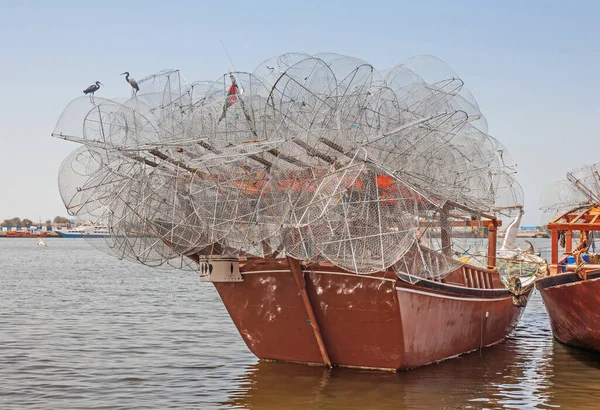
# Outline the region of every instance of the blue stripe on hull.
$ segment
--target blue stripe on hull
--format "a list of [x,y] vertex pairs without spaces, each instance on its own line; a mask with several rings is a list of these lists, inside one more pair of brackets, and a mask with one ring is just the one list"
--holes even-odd
[[[84,236],[83,234],[79,233],[67,233],[58,231],[54,231],[61,237],[66,238],[83,238]],[[86,234],[85,237],[88,238],[105,238],[110,237],[110,234]]]

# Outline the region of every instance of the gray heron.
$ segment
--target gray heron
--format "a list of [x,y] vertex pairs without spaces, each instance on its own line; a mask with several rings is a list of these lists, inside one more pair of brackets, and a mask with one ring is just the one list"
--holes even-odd
[[133,95],[136,95],[139,90],[139,87],[137,83],[134,79],[129,77],[129,72],[124,72],[120,75],[125,75],[125,79],[131,86],[134,90]]
[[100,88],[100,85],[104,85],[101,82],[98,81],[94,82],[96,83],[91,85],[82,92],[85,94],[90,94],[90,100],[93,102],[94,93]]

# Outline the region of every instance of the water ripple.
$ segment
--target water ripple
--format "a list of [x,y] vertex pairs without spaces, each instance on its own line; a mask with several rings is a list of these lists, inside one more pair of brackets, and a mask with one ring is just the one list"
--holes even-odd
[[541,409],[558,408],[577,409],[596,408],[600,398],[600,356],[561,345],[553,341],[540,295],[534,295],[514,335],[503,344],[439,364],[396,374],[337,369],[330,371],[321,368],[290,364],[259,362],[246,348],[212,286],[200,282],[194,273],[152,269],[112,259],[96,251],[81,240],[47,239],[48,248],[39,247],[35,239],[0,239],[0,409],[80,409],[219,408],[242,409],[348,409],[421,408],[448,409],[481,408]]

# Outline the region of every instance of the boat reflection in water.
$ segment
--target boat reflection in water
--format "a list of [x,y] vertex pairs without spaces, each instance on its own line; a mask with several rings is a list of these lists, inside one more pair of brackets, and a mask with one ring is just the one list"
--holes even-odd
[[397,373],[385,373],[336,368],[330,371],[322,368],[286,363],[260,362],[248,366],[227,400],[220,404],[226,408],[266,408],[270,409],[343,408],[379,409],[418,408],[475,408],[596,408],[600,393],[596,386],[600,363],[599,356],[571,348],[553,341],[541,298],[536,294],[532,299],[524,316],[513,337],[502,344],[434,365]]
[[566,408],[589,409],[597,409],[600,398],[600,391],[598,388],[598,378],[600,374],[600,355],[594,352],[580,349],[562,344],[554,340],[553,344],[552,359],[549,364],[552,366],[551,379],[552,398],[550,402],[552,405]]

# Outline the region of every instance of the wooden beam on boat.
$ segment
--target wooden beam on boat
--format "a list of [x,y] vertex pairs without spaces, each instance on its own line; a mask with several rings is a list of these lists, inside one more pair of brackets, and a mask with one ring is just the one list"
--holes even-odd
[[552,220],[548,225],[555,223],[559,223],[558,222],[563,219],[566,219],[568,215],[580,210],[584,208],[588,209],[592,209],[590,205],[586,205],[584,206],[579,206],[571,209],[563,213],[557,217]]
[[[260,157],[260,156],[256,155],[252,154],[254,155],[248,155],[248,159],[249,158],[255,161],[268,168],[271,168],[273,164],[269,161]],[[198,145],[199,145],[207,150],[216,154],[221,154],[221,151],[218,150],[213,147],[209,144],[205,142],[199,140]]]
[[[491,220],[498,220],[495,216],[484,213],[478,211],[468,207],[449,200],[444,206],[450,208],[448,209],[454,208],[459,209],[474,215]],[[499,224],[495,226],[502,226]]]
[[572,251],[572,231],[570,230],[566,232],[565,237],[565,252],[567,253],[571,253]]
[[179,167],[191,173],[196,173],[197,169],[189,167],[184,163],[181,161],[172,158],[167,155],[166,154],[155,149],[154,149],[147,151],[152,155]]
[[567,220],[569,223],[573,223],[578,221],[583,218],[585,214],[590,210],[587,209],[585,209],[576,215],[567,215]]
[[[495,269],[496,265],[496,253],[497,229],[497,225],[498,224],[494,223],[488,227],[488,269]],[[492,222],[497,222],[497,220],[493,220]]]
[[439,215],[439,222],[441,233],[441,239],[442,251],[445,255],[450,257],[452,256],[451,227],[448,220],[448,209],[445,205],[440,211]]
[[320,136],[319,140],[320,142],[333,149],[349,157],[349,158],[353,158],[351,156],[346,153],[342,146],[341,146],[326,138]]
[[558,262],[558,229],[554,228],[555,229],[551,228],[551,263],[553,264],[557,264]]
[[270,154],[276,157],[293,165],[300,167],[308,167],[308,164],[306,164],[301,161],[297,160],[297,159],[284,154],[276,148],[273,148],[266,151]]
[[143,157],[139,156],[131,156],[130,158],[143,163],[150,166],[154,167],[158,167],[158,164]]
[[329,156],[318,151],[313,147],[306,143],[297,139],[294,139],[293,142],[297,145],[304,149],[309,155],[314,156],[330,164],[334,164],[335,163],[335,159]]
[[253,155],[248,155],[248,159],[249,158],[267,167],[267,168],[271,168],[273,164],[269,161],[260,157],[260,156],[252,154]]
[[[491,225],[496,227],[501,226],[501,222],[499,219],[496,224],[491,220],[463,220],[461,221],[455,221],[447,222],[445,226],[458,227],[485,227],[489,228]],[[439,227],[441,223],[439,220],[434,220],[430,222],[423,221],[419,223],[419,227]]]
[[294,279],[300,291],[301,296],[303,300],[305,309],[308,316],[309,323],[312,328],[325,365],[330,368],[332,367],[331,361],[321,334],[316,317],[306,290],[306,283],[300,262],[297,259],[287,256],[287,260]]
[[587,247],[587,236],[585,241],[583,241],[579,242],[575,248],[573,249],[573,253],[577,252]]
[[600,231],[600,224],[594,224],[582,222],[580,223],[558,222],[556,223],[549,223],[547,226],[548,229],[555,229],[569,231],[567,230],[590,231]]
[[168,158],[169,157],[165,154],[157,150],[152,149],[154,150],[149,150],[150,153],[155,156],[162,160],[167,160]]
[[587,223],[595,223],[600,215],[600,212],[596,213],[592,213],[592,211],[598,211],[598,209],[586,209],[581,213],[576,215],[574,214],[570,214],[565,217],[566,222],[572,223],[576,222],[580,220]]
[[263,251],[263,253],[265,256],[265,258],[270,257],[273,253],[273,251],[268,241],[266,240],[262,240],[261,243]]
[[221,152],[213,147],[209,144],[203,141],[198,141],[197,144],[209,151],[218,154],[222,153]]

